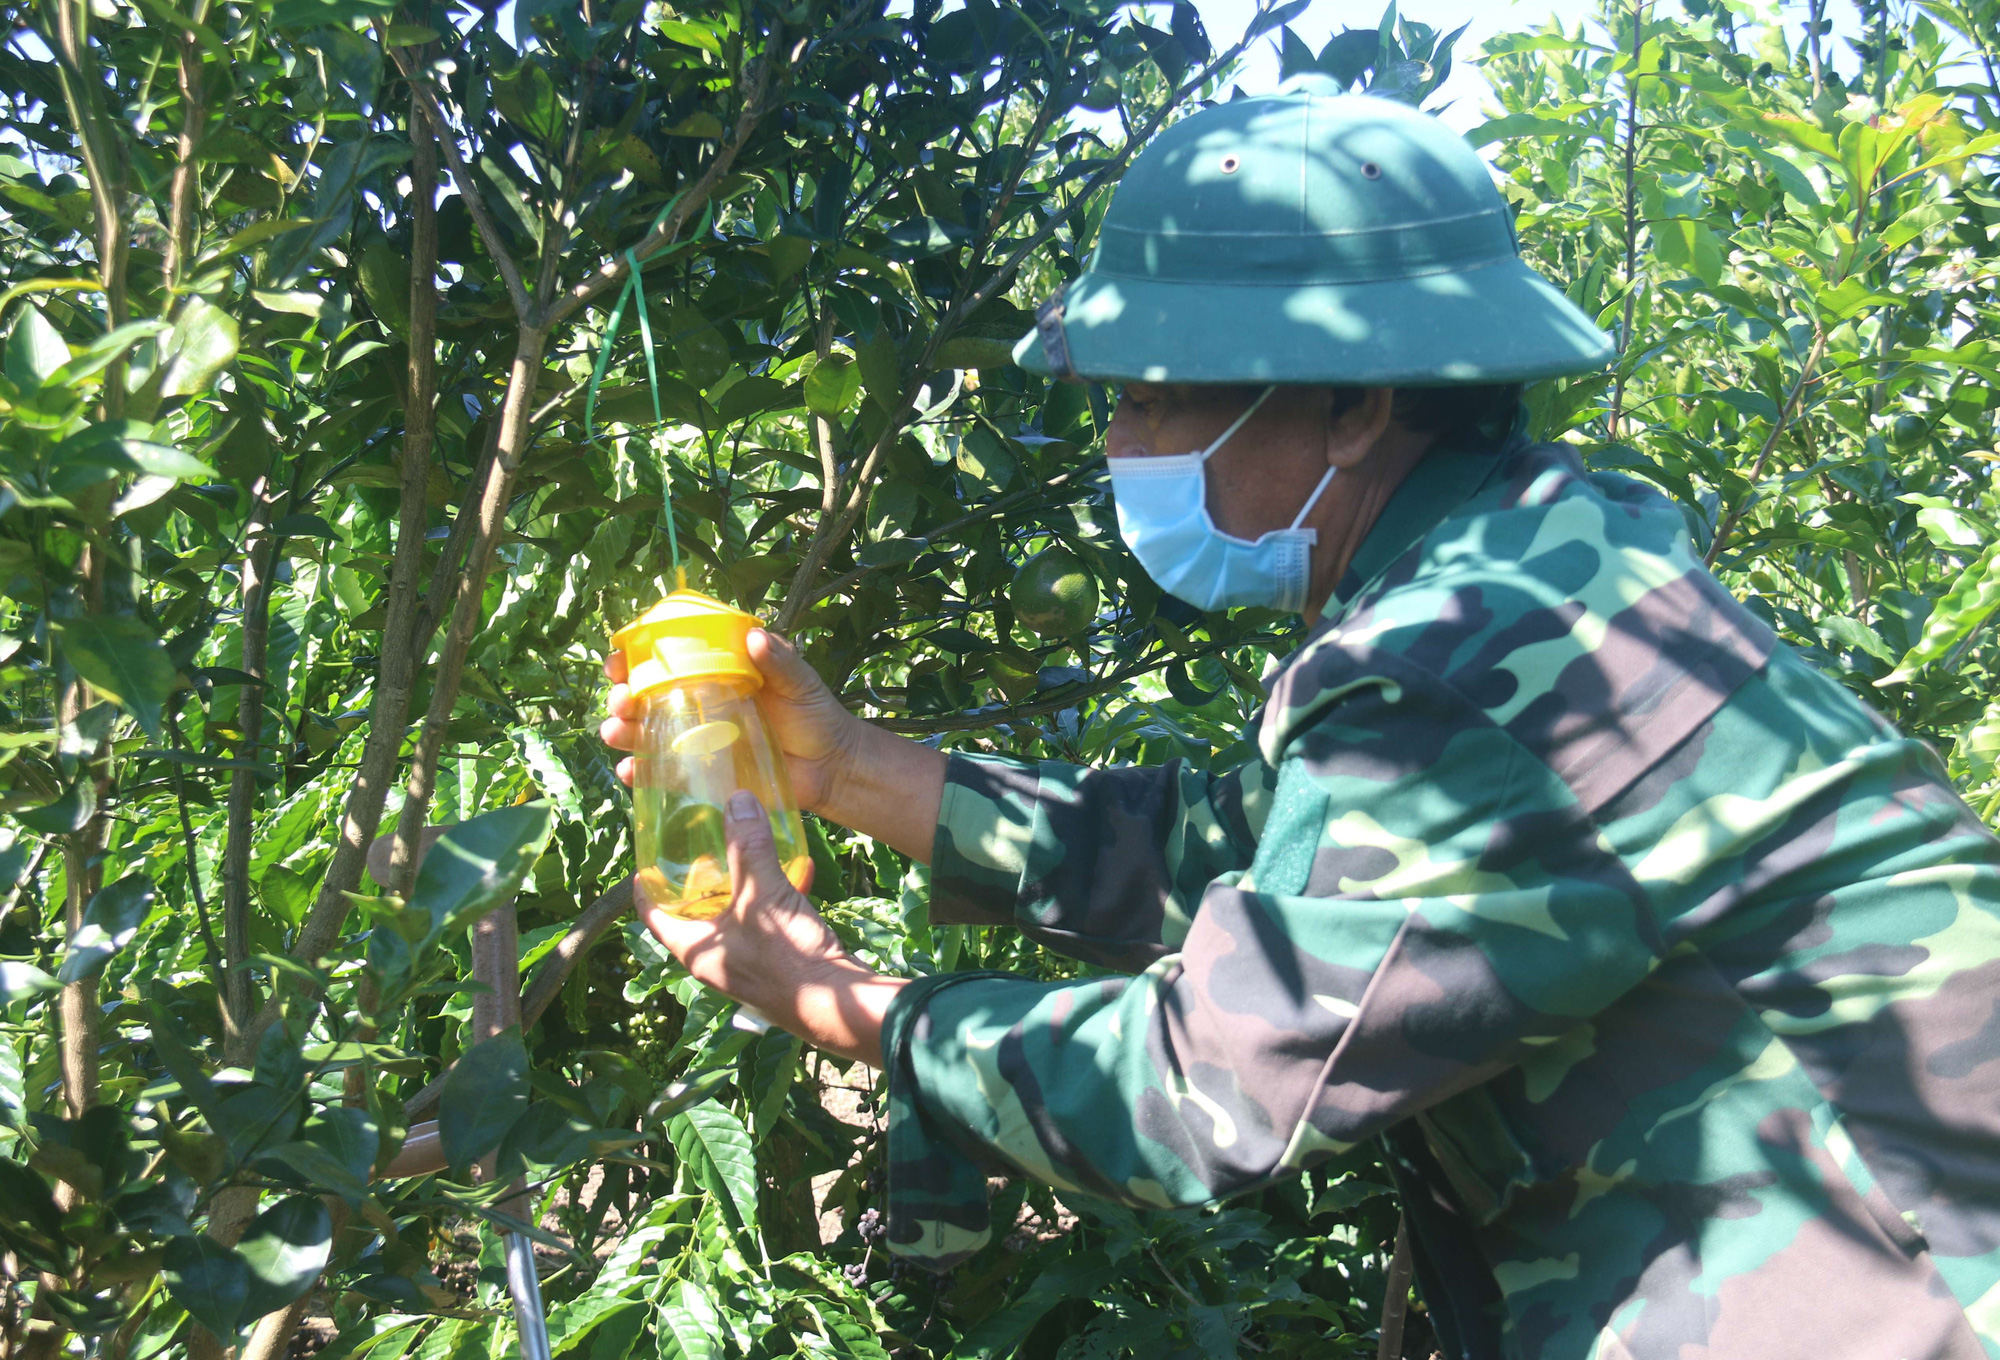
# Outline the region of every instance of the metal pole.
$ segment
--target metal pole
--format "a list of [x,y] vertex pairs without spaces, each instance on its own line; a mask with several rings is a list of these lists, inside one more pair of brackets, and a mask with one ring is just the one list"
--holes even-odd
[[531,1242],[522,1234],[508,1233],[504,1235],[508,1287],[519,1332],[521,1360],[550,1360],[551,1352]]
[[[474,1039],[479,1043],[521,1023],[518,939],[514,903],[510,900],[476,923],[471,941],[474,979],[491,990],[474,998]],[[521,1233],[503,1233],[508,1285],[519,1335],[521,1360],[550,1360],[550,1348],[531,1240]],[[526,1220],[534,1210],[524,1181],[517,1180],[503,1206],[504,1211]]]

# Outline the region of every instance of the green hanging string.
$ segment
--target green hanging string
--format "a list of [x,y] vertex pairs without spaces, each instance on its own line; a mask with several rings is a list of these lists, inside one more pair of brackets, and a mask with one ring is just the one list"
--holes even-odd
[[[654,439],[659,458],[663,497],[663,510],[669,539],[670,555],[677,584],[684,584],[671,491],[671,467],[664,440],[664,421],[655,351],[649,323],[642,264],[667,256],[707,234],[712,218],[712,204],[705,205],[701,221],[692,235],[667,245],[642,260],[630,249],[625,254],[629,274],[611,311],[594,365],[586,396],[585,410],[586,444],[597,446],[595,413],[600,386],[629,301],[638,300],[638,322],[646,364],[654,421]],[[680,199],[678,194],[658,214],[651,230],[659,229]]]
[[[639,301],[638,322],[644,355],[655,424],[654,437],[659,454],[664,508],[669,540],[671,561],[675,571],[677,584],[681,584],[682,571],[670,487],[671,478],[670,464],[664,441],[664,419],[661,403],[656,359],[643,286],[636,288]],[[635,282],[641,278],[640,263],[629,250],[626,257],[631,267],[629,278]]]

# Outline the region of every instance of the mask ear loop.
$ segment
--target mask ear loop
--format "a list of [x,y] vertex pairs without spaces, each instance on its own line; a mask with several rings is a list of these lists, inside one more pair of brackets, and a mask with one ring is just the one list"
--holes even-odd
[[1276,391],[1276,384],[1267,387],[1236,420],[1231,423],[1208,447],[1201,451],[1200,458],[1203,464],[1246,424],[1264,403]]
[[1306,503],[1300,511],[1290,527],[1293,531],[1299,529],[1339,470],[1337,465],[1330,465]]

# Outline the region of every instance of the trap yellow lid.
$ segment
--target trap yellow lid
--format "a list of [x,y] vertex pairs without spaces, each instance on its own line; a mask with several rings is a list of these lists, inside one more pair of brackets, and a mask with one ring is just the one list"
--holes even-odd
[[691,589],[673,591],[638,619],[615,632],[610,640],[627,658],[629,688],[636,696],[696,680],[725,680],[745,682],[752,690],[761,686],[762,677],[746,653],[747,632],[760,625],[755,617]]

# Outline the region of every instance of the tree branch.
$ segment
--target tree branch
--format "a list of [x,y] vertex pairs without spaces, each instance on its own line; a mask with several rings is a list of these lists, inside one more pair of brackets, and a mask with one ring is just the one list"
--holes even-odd
[[1014,250],[981,286],[954,304],[929,336],[913,368],[913,377],[848,488],[844,507],[832,520],[823,514],[777,613],[774,626],[780,633],[792,629],[811,601],[819,597],[814,584],[834,546],[846,539],[865,510],[867,495],[887,451],[902,436],[916,397],[917,386],[943,344],[971,314],[1012,282],[1021,264],[1088,204],[1095,193],[1123,172],[1125,165],[1155,134],[1172,111],[1236,59],[1253,39],[1246,35],[1174,91],[1150,117],[1140,133],[1090,179],[1067,208],[1055,214]]
[[[520,1021],[524,1033],[532,1028],[560,992],[569,975],[598,939],[632,909],[634,899],[631,879],[625,879],[577,916],[558,945],[542,960],[522,994]],[[434,1110],[449,1068],[405,1102],[405,1117],[414,1120]]]
[[[57,31],[55,44],[58,78],[70,117],[79,131],[79,147],[92,197],[98,269],[105,299],[106,330],[116,330],[127,318],[126,260],[129,245],[125,228],[125,169],[120,147],[101,106],[102,90],[89,49],[90,0],[56,0]],[[123,412],[126,360],[122,357],[108,367],[99,395],[105,420],[117,419]]]
[[1623,353],[1629,344],[1637,289],[1637,263],[1636,244],[1639,225],[1636,174],[1640,102],[1639,65],[1643,48],[1644,0],[1633,0],[1632,68],[1627,88],[1626,129],[1624,152],[1624,295],[1619,345],[1621,367],[1616,377],[1607,422],[1607,437],[1615,441],[1620,437],[1624,422],[1624,398],[1627,380],[1622,364]]
[[505,248],[504,239],[458,149],[452,129],[435,94],[427,82],[412,70],[402,48],[389,44],[386,21],[378,16],[373,22],[383,49],[387,51],[410,87],[414,99],[430,125],[437,146],[442,150],[453,180],[465,202],[479,235],[503,280],[516,315],[522,325],[532,324],[535,308],[516,262]]
[[[163,270],[170,291],[184,287],[186,267],[195,257],[194,216],[199,200],[198,149],[206,124],[205,85],[200,44],[193,30],[179,33],[178,80],[182,103],[182,122],[170,192],[170,220]],[[208,0],[197,0],[190,15],[195,23],[203,22]]]
[[[252,509],[245,535],[248,547],[241,573],[241,669],[255,680],[238,690],[238,728],[242,735],[240,750],[254,753],[262,737],[271,598],[275,581],[274,569],[279,540],[270,528],[285,497],[271,488],[268,473],[251,486]],[[239,768],[232,773],[228,792],[221,873],[224,957],[222,963],[224,991],[218,998],[226,1035],[236,1034],[252,1019],[252,976],[243,966],[249,955],[250,908],[248,870],[258,789],[255,768]]]
[[[404,739],[416,674],[430,636],[426,630],[416,642],[428,517],[428,490],[436,422],[436,274],[438,245],[435,206],[438,162],[435,136],[413,106],[410,119],[412,206],[410,330],[406,379],[397,540],[391,565],[380,659],[363,757],[343,808],[334,855],[295,942],[293,956],[310,963],[332,946],[348,910],[346,894],[359,886],[368,847],[374,841]],[[276,989],[247,1033],[250,1050],[232,1054],[232,1061],[244,1061],[267,1025],[277,1018],[281,993]]]
[[628,255],[643,260],[674,241],[689,218],[707,202],[767,108],[763,104],[772,79],[768,60],[758,60],[753,84],[732,129],[695,183],[677,199],[660,224],[628,252],[621,253],[563,292],[545,311],[544,324],[557,325],[588,302],[621,283],[629,272]]
[[1743,518],[1758,502],[1756,487],[1807,385],[1812,381],[1814,372],[1827,344],[1828,332],[1823,321],[1816,319],[1814,341],[1803,363],[1798,377],[1780,408],[1770,430],[1746,478],[1752,489],[1743,502],[1728,513],[1719,523],[1709,549],[1704,558],[1704,565],[1712,568],[1716,563],[1728,539]]
[[1002,726],[1070,708],[1115,689],[1140,676],[1160,670],[1167,664],[1215,655],[1234,647],[1248,645],[1252,640],[1240,640],[1226,644],[1217,644],[1187,653],[1163,652],[1141,659],[1087,684],[1055,691],[1051,696],[1015,705],[935,717],[872,717],[865,720],[878,727],[904,735],[927,735]]
[[393,891],[407,898],[414,881],[419,834],[427,819],[446,729],[458,695],[467,653],[481,622],[483,591],[504,526],[512,488],[530,433],[529,409],[540,372],[546,331],[524,324],[520,328],[501,415],[499,441],[479,493],[470,542],[456,581],[451,618],[434,672],[432,694],[405,784],[406,797],[398,819],[390,882]]

